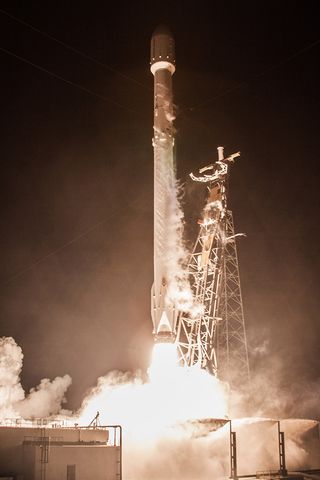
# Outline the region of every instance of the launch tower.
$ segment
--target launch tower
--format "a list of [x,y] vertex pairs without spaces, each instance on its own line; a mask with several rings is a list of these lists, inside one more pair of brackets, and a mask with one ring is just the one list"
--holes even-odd
[[174,143],[172,77],[175,71],[175,46],[173,37],[167,27],[161,25],[154,31],[151,41],[151,71],[154,77],[154,133],[153,137],[154,157],[154,281],[151,293],[153,332],[156,343],[176,342],[182,365],[190,366],[198,364],[219,377],[230,381],[234,371],[240,379],[249,375],[247,348],[235,237],[232,214],[227,205],[227,192],[226,185],[230,164],[240,153],[224,158],[223,147],[218,147],[218,161],[201,169],[198,177],[191,175],[192,180],[205,183],[208,189],[208,197],[203,213],[198,237],[188,263],[188,275],[193,292],[196,314],[180,312],[178,307],[168,292],[172,283],[172,274],[170,255],[172,230],[170,220],[177,204],[175,167],[173,153]]
[[199,222],[200,230],[188,263],[188,273],[193,292],[196,305],[200,313],[193,315],[180,313],[177,324],[177,331],[176,342],[182,364],[190,366],[198,364],[220,378],[234,383],[234,373],[241,382],[249,379],[249,371],[247,345],[239,273],[237,252],[232,212],[228,209],[227,194],[227,181],[230,165],[240,153],[224,158],[223,147],[218,147],[218,160],[213,164],[199,170],[200,176],[190,175],[194,181],[206,183],[208,191],[207,201],[203,211],[202,218]]

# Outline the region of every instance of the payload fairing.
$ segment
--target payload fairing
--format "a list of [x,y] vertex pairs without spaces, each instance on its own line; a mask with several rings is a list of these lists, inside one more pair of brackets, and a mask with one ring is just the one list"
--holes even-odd
[[170,246],[168,241],[170,234],[169,230],[170,214],[170,205],[176,182],[173,153],[174,137],[173,121],[174,117],[172,97],[172,76],[175,71],[175,51],[174,40],[169,30],[164,26],[159,26],[153,34],[151,41],[151,71],[154,76],[154,134],[153,138],[154,156],[154,283],[151,291],[153,330],[155,341],[164,342],[173,342],[175,338],[175,330],[178,312],[173,301],[168,298],[168,284],[170,280],[168,276],[168,258]]

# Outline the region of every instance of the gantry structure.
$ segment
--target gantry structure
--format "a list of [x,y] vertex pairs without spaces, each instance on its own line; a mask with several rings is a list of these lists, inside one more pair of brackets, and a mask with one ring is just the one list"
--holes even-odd
[[189,174],[194,181],[206,184],[208,192],[206,204],[203,210],[202,217],[198,222],[200,226],[199,233],[188,263],[187,270],[194,297],[194,307],[190,313],[180,312],[177,324],[177,330],[176,341],[180,363],[187,366],[192,366],[197,364],[223,380],[231,382],[236,378],[242,382],[250,379],[246,335],[241,290],[236,242],[232,212],[228,207],[227,188],[227,182],[230,165],[236,157],[241,156],[239,152],[224,158],[223,147],[218,147],[218,160],[214,163],[199,170],[199,175]]

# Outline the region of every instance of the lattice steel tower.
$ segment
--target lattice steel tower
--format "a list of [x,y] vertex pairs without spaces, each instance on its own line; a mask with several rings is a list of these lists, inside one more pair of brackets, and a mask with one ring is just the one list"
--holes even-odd
[[195,304],[195,311],[192,315],[181,312],[178,319],[176,341],[181,363],[190,366],[198,364],[203,368],[208,370],[221,379],[234,383],[243,382],[249,379],[249,370],[247,346],[236,244],[232,212],[228,209],[227,196],[227,181],[230,165],[240,153],[224,158],[223,147],[218,147],[218,161],[213,164],[199,170],[200,174],[208,172],[201,176],[190,175],[193,180],[207,184],[208,191],[207,202],[203,210],[202,218],[199,222],[200,230],[188,264],[188,273],[194,296]]

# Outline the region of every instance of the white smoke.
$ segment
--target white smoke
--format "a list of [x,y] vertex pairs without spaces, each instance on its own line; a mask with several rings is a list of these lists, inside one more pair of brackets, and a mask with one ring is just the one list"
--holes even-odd
[[[231,427],[227,424],[216,431],[199,437],[194,437],[191,431],[184,431],[182,435],[179,431],[170,432],[143,447],[139,445],[125,445],[124,455],[127,460],[125,467],[126,478],[144,480],[183,480],[187,479],[192,480],[219,480],[230,476],[229,432]],[[236,420],[232,422],[232,429],[237,435],[237,463],[239,475],[252,475],[259,471],[279,471],[279,464],[277,430],[277,422],[273,420],[255,418]],[[286,432],[286,444],[287,466],[290,470],[304,468],[316,468],[319,464],[319,456],[312,444],[315,439],[319,448],[319,439],[314,428],[310,427],[309,422],[302,421],[300,427],[294,425],[281,425]],[[294,435],[290,430],[290,426],[294,428]],[[308,441],[304,438],[309,435]]]
[[68,374],[61,377],[56,377],[52,382],[48,379],[42,379],[40,383],[37,387],[31,389],[30,392],[24,400],[17,403],[16,407],[23,418],[41,417],[47,417],[59,413],[61,409],[61,405],[65,400],[65,392],[71,384],[71,378]]
[[132,480],[199,480],[220,479],[227,478],[229,471],[228,467],[229,463],[228,450],[228,437],[217,431],[205,437],[192,438],[190,434],[186,432],[182,434],[178,432],[167,431],[167,434],[144,446],[132,444],[124,447],[124,455],[128,462],[124,466],[124,472],[125,478]]
[[[237,435],[238,475],[254,474],[258,471],[279,471],[278,440],[278,420],[263,418],[249,418],[235,419],[214,431],[211,426],[215,423],[202,422],[200,418],[210,418],[219,416],[215,406],[219,400],[215,386],[209,382],[205,372],[200,372],[200,376],[204,382],[204,387],[200,388],[194,376],[186,388],[181,381],[170,382],[164,378],[156,386],[144,381],[141,374],[134,375],[120,372],[112,372],[99,379],[98,384],[86,398],[76,418],[81,424],[89,424],[99,410],[101,424],[119,424],[123,426],[123,439],[124,477],[129,480],[219,480],[230,476],[230,425]],[[281,431],[285,431],[287,465],[288,469],[316,468],[320,460],[318,422],[302,420],[286,420],[281,422]]]
[[197,424],[199,418],[223,418],[226,413],[226,393],[223,384],[203,370],[198,368],[188,369],[177,367],[172,371],[168,370],[165,375],[160,375],[154,380],[146,381],[140,372],[134,375],[115,371],[99,379],[97,385],[84,400],[81,408],[74,418],[74,422],[88,426],[99,411],[100,425],[119,424],[123,427],[124,478],[133,480],[170,479],[174,480],[185,479],[206,479],[212,468],[222,474],[225,468],[218,463],[228,464],[227,448],[229,443],[222,444],[222,449],[213,454],[211,440],[195,433],[200,431]]
[[[124,474],[128,480],[201,480],[226,478],[230,474],[229,439],[230,423],[214,431],[205,419],[225,416],[225,392],[218,380],[200,369],[181,369],[173,375],[165,375],[155,382],[147,381],[142,373],[135,374],[118,372],[112,372],[98,380],[98,384],[86,397],[79,412],[65,418],[87,426],[99,410],[101,424],[119,424],[123,426],[124,440],[123,446]],[[47,417],[60,410],[66,388],[71,383],[68,376],[58,377],[51,382],[45,379],[25,397],[20,381],[23,355],[21,349],[12,338],[2,337],[0,341],[0,411],[2,418],[8,414],[25,417]],[[244,418],[232,421],[232,430],[237,432],[238,475],[253,474],[259,470],[279,470],[277,433],[278,427],[276,419]],[[285,432],[287,467],[291,470],[317,467],[320,461],[319,440],[319,425],[317,421],[295,420],[283,420],[280,429]]]
[[266,338],[258,344],[251,348],[250,350],[250,354],[251,358],[256,357],[264,356],[268,354],[270,350],[270,343],[269,339]]
[[252,328],[251,333],[252,339],[249,343],[249,357],[252,363],[250,385],[237,385],[238,389],[232,391],[230,397],[229,411],[231,416],[252,416],[280,418],[313,418],[320,419],[320,377],[310,380],[305,372],[304,376],[297,372],[293,375],[286,361],[273,349],[268,336],[268,331],[261,328],[262,333]]
[[16,343],[12,337],[2,337],[0,340],[0,420],[7,417],[14,417],[19,415],[15,407],[16,404],[24,399],[25,394],[20,382],[20,375],[22,367],[23,355],[21,348]]
[[126,437],[131,437],[138,441],[138,436],[142,441],[150,436],[154,437],[165,428],[170,427],[178,423],[201,418],[226,418],[226,386],[215,377],[196,366],[188,369],[177,366],[170,371],[169,366],[165,373],[157,371],[154,379],[145,381],[141,373],[131,374],[114,371],[105,376],[98,379],[97,386],[87,395],[82,404],[80,411],[76,414],[78,423],[89,424],[99,410],[100,414],[100,421],[104,424],[119,424],[123,426]]
[[170,190],[170,200],[169,205],[168,224],[166,244],[165,261],[167,272],[168,285],[167,294],[167,301],[176,305],[179,310],[194,316],[199,313],[199,308],[195,305],[193,295],[189,281],[186,264],[189,254],[186,248],[183,240],[184,216],[179,200],[180,194],[180,189],[177,181]]
[[47,417],[61,412],[61,405],[65,399],[65,393],[71,382],[71,378],[68,374],[62,377],[56,377],[52,382],[48,379],[41,380],[40,385],[31,389],[30,393],[26,395],[20,381],[20,374],[22,369],[23,359],[23,354],[21,349],[12,337],[0,337],[0,421],[6,418],[20,417],[26,419],[38,417]]
[[[319,402],[320,394],[320,380],[310,382],[306,379],[297,377],[296,381],[290,382],[283,378],[275,359],[271,359],[268,366],[269,373],[266,368],[264,372],[260,371],[258,373],[251,376],[251,384],[249,388],[232,392],[231,396],[232,402],[232,406],[231,411],[239,416],[245,414],[264,416],[272,416],[278,418],[285,418],[298,416],[300,418],[320,418],[320,406]],[[272,378],[269,377],[270,373],[272,371]]]
[[211,201],[209,200],[205,206],[203,210],[204,214],[209,214],[213,211],[216,210],[220,210],[218,211],[223,212],[223,206],[221,200],[217,200]]

